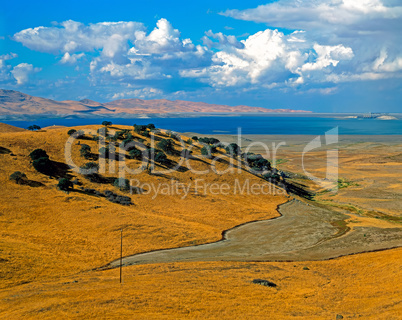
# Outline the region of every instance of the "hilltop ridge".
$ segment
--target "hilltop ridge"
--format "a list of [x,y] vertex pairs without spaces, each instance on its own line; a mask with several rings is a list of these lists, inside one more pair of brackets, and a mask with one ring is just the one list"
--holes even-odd
[[93,115],[108,114],[158,114],[181,113],[281,113],[293,113],[298,112],[307,113],[311,111],[287,109],[270,109],[259,107],[243,106],[245,105],[234,106],[211,104],[203,102],[197,102],[178,100],[173,101],[165,99],[148,100],[136,99],[122,99],[111,101],[106,103],[102,103],[87,99],[83,99],[79,101],[69,100],[60,101],[32,96],[17,91],[0,89],[0,115],[36,115],[43,114],[66,115],[93,114]]

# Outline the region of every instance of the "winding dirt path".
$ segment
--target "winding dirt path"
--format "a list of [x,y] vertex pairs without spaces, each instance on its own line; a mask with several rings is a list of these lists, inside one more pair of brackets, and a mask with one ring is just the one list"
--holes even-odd
[[[195,246],[161,250],[137,254],[123,258],[123,266],[142,264],[187,261],[286,261],[323,260],[356,253],[380,250],[402,246],[402,227],[391,228],[363,227],[348,228],[345,222],[350,216],[303,203],[297,200],[293,200],[279,207],[280,217],[268,220],[247,223],[223,232],[223,239],[217,242]],[[120,263],[119,259],[107,264],[104,269],[119,267]]]

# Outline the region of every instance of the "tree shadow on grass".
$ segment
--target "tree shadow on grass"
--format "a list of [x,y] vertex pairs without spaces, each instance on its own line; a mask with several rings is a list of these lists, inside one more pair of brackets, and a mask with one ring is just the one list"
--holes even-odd
[[0,154],[11,154],[12,152],[12,151],[4,147],[1,147],[0,145]]
[[51,160],[51,165],[49,169],[49,175],[56,178],[66,178],[71,179],[73,176],[70,172],[71,167],[64,163]]
[[19,180],[18,180],[17,184],[22,185],[26,185],[30,187],[42,187],[46,186],[42,183],[37,181],[26,179],[21,179]]
[[51,160],[44,158],[42,159],[38,159],[40,162],[40,160],[44,160],[44,161],[36,166],[36,168],[34,164],[35,169],[39,172],[43,174],[57,179],[64,178],[71,179],[73,176],[70,172],[71,167],[64,163]]
[[181,173],[189,171],[190,170],[186,167],[180,166],[179,167],[177,162],[170,159],[168,159],[168,160],[162,163],[158,163],[154,162],[154,165],[158,167],[162,168],[166,170],[173,170],[177,172],[181,172]]
[[86,160],[97,161],[99,160],[99,154],[95,154],[91,152],[89,152],[85,157]]
[[104,177],[97,173],[92,174],[84,175],[84,177],[88,180],[93,183],[104,184],[109,184],[113,185],[114,182],[116,178],[112,177]]

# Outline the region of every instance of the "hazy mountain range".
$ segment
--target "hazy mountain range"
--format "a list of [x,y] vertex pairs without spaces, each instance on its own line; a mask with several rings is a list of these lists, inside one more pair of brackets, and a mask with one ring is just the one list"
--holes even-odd
[[0,115],[38,115],[42,114],[63,115],[77,115],[81,114],[96,115],[107,114],[111,115],[126,114],[158,114],[181,113],[191,113],[195,112],[200,113],[279,113],[310,112],[310,111],[286,109],[269,109],[258,107],[253,107],[241,105],[237,106],[230,106],[178,100],[172,101],[164,99],[154,100],[128,99],[121,99],[105,103],[101,103],[86,99],[78,101],[69,100],[59,101],[38,97],[28,95],[17,91],[0,89]]

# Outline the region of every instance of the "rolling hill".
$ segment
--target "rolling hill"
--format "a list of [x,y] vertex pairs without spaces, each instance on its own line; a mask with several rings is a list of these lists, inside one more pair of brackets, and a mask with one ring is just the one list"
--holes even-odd
[[17,91],[0,89],[0,115],[38,115],[42,114],[65,115],[76,115],[91,114],[95,115],[106,114],[113,115],[124,114],[158,114],[181,113],[191,113],[195,112],[200,113],[282,113],[307,112],[309,111],[286,109],[270,109],[240,105],[241,106],[230,106],[178,100],[172,101],[164,99],[154,100],[128,99],[121,99],[105,103],[101,103],[87,99],[77,101],[71,100],[59,101],[38,97],[31,96]]
[[[140,184],[141,192],[131,194],[116,187],[112,178],[117,176],[115,169],[125,162],[129,168],[138,168],[143,164],[139,159],[122,158],[108,159],[109,168],[99,181],[92,180],[80,173],[74,172],[66,167],[65,146],[70,128],[62,127],[51,130],[11,132],[0,132],[0,145],[6,152],[0,153],[0,231],[0,319],[252,319],[268,319],[272,314],[275,319],[399,319],[401,312],[401,248],[353,255],[322,261],[225,261],[219,256],[201,261],[179,261],[166,263],[134,264],[123,268],[123,283],[119,283],[119,269],[102,270],[98,268],[120,256],[121,232],[123,228],[123,256],[170,248],[189,247],[220,240],[223,231],[251,221],[272,219],[279,216],[278,206],[290,200],[286,194],[217,194],[215,189],[207,188],[196,192],[195,185],[201,171],[206,171],[201,180],[211,187],[217,183],[231,186],[249,181],[251,185],[268,182],[245,170],[234,169],[221,175],[217,173],[226,170],[230,160],[224,149],[218,148],[220,162],[201,155],[202,145],[189,137],[181,137],[188,143],[184,146],[174,139],[173,144],[175,152],[169,155],[169,165],[179,163],[183,149],[192,147],[193,155],[177,170],[163,174],[167,164],[155,166],[155,171],[127,175],[135,185]],[[72,144],[71,159],[80,167],[87,163],[80,150],[84,144],[91,148],[94,162],[100,161],[97,142],[88,135]],[[36,171],[29,155],[35,148],[43,148],[49,156],[56,171],[53,176]],[[299,228],[293,222],[288,227],[275,230],[271,236],[289,235],[284,244],[290,245],[291,252],[301,247],[294,242],[301,235],[311,236],[304,228]],[[377,219],[368,220],[361,216],[356,216],[346,222],[356,231],[368,226],[400,228],[397,224]],[[187,197],[178,192],[162,192],[155,198],[151,186],[173,186],[172,182],[192,186]],[[151,142],[149,137],[133,132],[132,127],[115,125],[109,130],[131,131],[132,138],[146,145]],[[130,197],[133,205],[121,205],[105,197],[107,190]],[[57,189],[59,175],[77,182],[72,190],[65,192]],[[325,226],[310,225],[320,230],[345,227],[342,219]],[[9,179],[17,170],[27,175],[24,184]],[[257,279],[267,279],[278,286],[269,287],[256,283]],[[74,129],[97,132],[100,126],[81,126]],[[368,232],[354,241],[375,241]],[[378,175],[384,176],[383,172],[372,170],[364,173],[378,179]],[[155,131],[158,141],[168,137],[166,131]],[[244,237],[248,242],[256,236],[251,232]],[[387,233],[377,234],[376,239],[385,239]],[[260,250],[262,244],[257,242],[255,249]],[[345,238],[334,233],[340,241]],[[189,163],[194,170],[186,170]],[[386,166],[382,163],[378,170]]]

